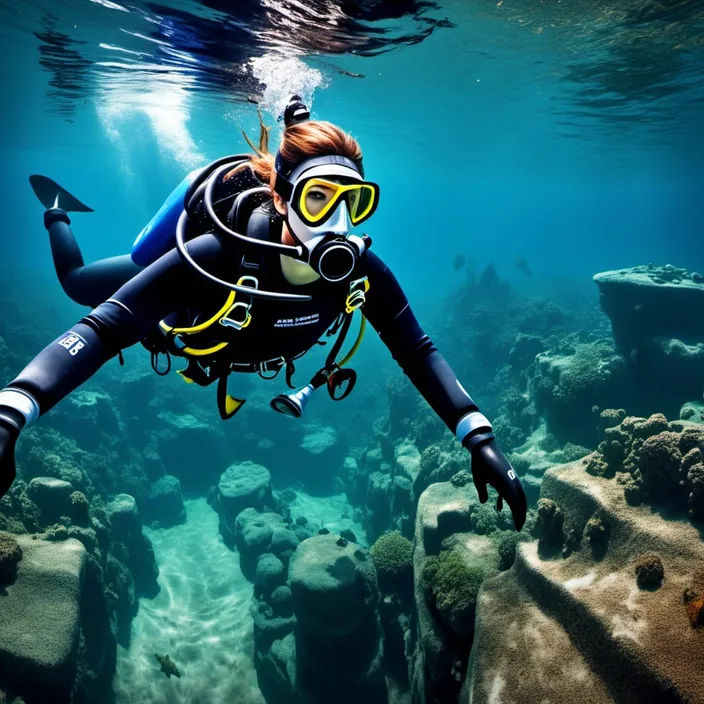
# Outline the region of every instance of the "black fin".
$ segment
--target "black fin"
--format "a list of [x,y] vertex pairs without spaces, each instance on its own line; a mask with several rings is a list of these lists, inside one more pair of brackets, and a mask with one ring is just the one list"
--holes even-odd
[[88,207],[50,178],[36,174],[29,177],[30,184],[35,194],[44,207],[48,209],[56,207],[60,208],[67,212],[94,212],[92,208]]

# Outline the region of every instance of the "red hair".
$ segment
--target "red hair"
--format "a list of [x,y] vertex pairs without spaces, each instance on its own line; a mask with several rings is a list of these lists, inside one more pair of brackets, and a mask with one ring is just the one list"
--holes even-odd
[[[346,157],[354,161],[362,159],[362,151],[358,141],[331,122],[308,120],[288,127],[284,131],[279,150],[286,161],[296,164],[317,156],[337,155]],[[226,179],[244,168],[251,168],[259,180],[268,184],[273,191],[276,174],[274,165],[275,157],[269,152],[268,143],[270,129],[263,124],[261,113],[259,113],[260,127],[260,143],[258,149],[243,132],[245,139],[255,153],[251,160],[237,167],[227,174]]]

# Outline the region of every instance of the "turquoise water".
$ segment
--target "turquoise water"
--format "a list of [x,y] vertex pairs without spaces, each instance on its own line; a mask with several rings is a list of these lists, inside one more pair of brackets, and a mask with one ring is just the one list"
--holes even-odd
[[[631,415],[704,418],[704,331],[699,304],[648,313],[680,324],[660,351],[616,346],[592,277],[599,272],[651,263],[704,273],[704,4],[695,1],[409,0],[236,0],[130,0],[0,0],[3,107],[0,111],[1,191],[5,224],[0,233],[0,368],[2,389],[42,347],[86,313],[64,296],[55,275],[41,211],[27,178],[36,172],[53,178],[96,211],[70,216],[86,262],[128,252],[138,233],[188,172],[226,154],[249,151],[240,130],[257,139],[259,107],[277,145],[283,124],[277,119],[290,92],[301,93],[317,118],[336,123],[360,140],[367,177],[381,186],[380,207],[366,225],[376,251],[395,273],[422,323],[480,407],[495,421],[497,436],[529,491],[529,525],[534,528],[544,471],[595,450],[609,425],[599,413],[615,407]],[[346,534],[345,568],[364,573],[366,549],[392,528],[413,542],[417,591],[428,526],[418,506],[429,486],[454,478],[448,512],[471,505],[471,529],[449,536],[441,551],[464,550],[471,567],[496,549],[489,539],[513,530],[507,518],[479,511],[454,439],[405,386],[381,341],[370,331],[355,364],[361,383],[342,405],[316,398],[299,425],[268,410],[269,400],[286,385],[237,375],[232,391],[248,399],[242,413],[225,425],[217,417],[213,389],[189,389],[175,376],[155,378],[141,346],[126,351],[125,369],[114,360],[25,434],[17,447],[20,480],[45,476],[68,479],[89,498],[95,536],[76,533],[106,573],[103,596],[124,621],[105,628],[116,637],[112,694],[84,700],[90,704],[108,702],[294,704],[266,687],[284,678],[285,637],[293,628],[285,597],[258,594],[240,558],[242,530],[217,513],[219,478],[228,467],[254,460],[269,469],[274,491],[255,503],[280,537]],[[420,704],[418,655],[427,609],[408,580],[404,591],[379,586],[389,703]],[[452,660],[433,664],[451,680],[451,694],[427,702],[471,701],[461,683],[474,665],[477,682],[494,670],[502,647],[478,629],[489,665],[468,661],[472,638],[433,612],[441,646]],[[121,537],[103,545],[100,529],[118,493],[135,496],[149,549],[140,566],[159,570],[140,579]],[[58,541],[82,523],[62,515],[37,518],[23,487],[13,503],[0,504],[0,528]],[[155,486],[164,474],[179,477],[188,520],[166,526],[149,513]],[[162,676],[155,654],[172,656],[182,677]],[[299,363],[298,383],[319,367],[321,350]],[[272,539],[265,554],[280,556],[288,575],[290,554]],[[630,605],[641,597],[628,574],[622,582]],[[326,612],[332,634],[336,627],[346,608]],[[0,631],[0,702],[6,672]],[[507,593],[500,574],[485,593]],[[679,608],[686,577],[679,573],[675,597]],[[677,507],[677,526],[697,513]],[[329,704],[321,700],[295,699],[295,704]]]
[[[266,93],[274,102],[291,89],[303,89],[312,100],[313,115],[341,124],[361,140],[369,173],[384,187],[382,204],[369,227],[381,255],[393,254],[393,264],[414,295],[421,257],[426,277],[437,281],[459,250],[480,263],[496,260],[510,271],[515,257],[527,257],[534,273],[588,276],[592,271],[660,259],[695,268],[702,265],[700,241],[703,123],[701,10],[696,3],[668,5],[588,3],[567,7],[550,3],[447,2],[425,11],[421,18],[383,21],[382,52],[370,57],[318,53],[310,59],[283,28],[245,32],[248,11],[267,27],[255,2],[228,24],[218,3],[162,5],[62,1],[49,5],[39,2],[3,3],[4,95],[12,97],[2,116],[3,186],[10,209],[3,266],[51,272],[50,261],[25,175],[37,171],[67,182],[97,213],[78,220],[76,228],[88,259],[124,251],[186,170],[224,153],[243,150],[238,126],[255,133],[256,112],[245,96],[262,91],[252,72],[267,75],[265,67],[241,73],[249,60],[282,56]],[[389,41],[401,34],[435,30],[418,44],[394,46]],[[169,30],[166,18],[177,17],[184,34]],[[218,47],[206,35],[208,26],[219,27]],[[365,77],[351,78],[328,68],[333,65]],[[251,43],[248,56],[240,45],[243,32]],[[454,27],[433,26],[429,20],[448,20]],[[283,18],[290,5],[280,3]]]

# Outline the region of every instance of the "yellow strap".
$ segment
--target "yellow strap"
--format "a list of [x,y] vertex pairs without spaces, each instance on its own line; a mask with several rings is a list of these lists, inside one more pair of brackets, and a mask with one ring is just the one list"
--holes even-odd
[[[170,326],[162,320],[159,324],[160,328],[166,333],[174,335],[187,334],[195,334],[204,331],[227,316],[234,309],[235,305],[236,291],[231,291],[224,305],[211,318],[196,326],[190,327],[175,328]],[[228,342],[222,342],[206,349],[197,349],[190,347],[184,347],[180,352],[184,354],[197,357],[210,355],[218,352],[228,345]],[[248,313],[245,322],[240,328],[246,328],[251,321],[251,314]],[[243,276],[238,281],[238,285],[242,285],[245,280],[253,277]]]
[[198,325],[193,327],[176,328],[172,328],[162,321],[160,322],[160,326],[165,332],[169,332],[175,334],[192,334],[204,331],[217,322],[229,312],[235,300],[235,292],[231,291],[223,307],[209,319]]
[[233,396],[227,395],[225,403],[225,410],[228,417],[230,417],[236,413],[242,406],[245,402],[245,399],[239,399]]
[[213,354],[221,350],[229,344],[228,342],[221,342],[212,347],[205,349],[200,350],[188,347],[184,347],[180,352],[193,356],[206,356],[210,354]]
[[360,327],[357,338],[351,349],[345,357],[339,362],[339,366],[341,367],[347,364],[357,352],[361,344],[362,340],[364,336],[366,325],[366,317],[362,314],[361,322]]

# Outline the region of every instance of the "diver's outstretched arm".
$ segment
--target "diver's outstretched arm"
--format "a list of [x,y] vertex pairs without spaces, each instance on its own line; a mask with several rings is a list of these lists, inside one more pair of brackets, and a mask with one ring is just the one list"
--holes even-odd
[[82,305],[95,307],[112,295],[139,272],[143,269],[133,262],[129,254],[101,260],[85,266],[80,249],[70,227],[70,220],[66,212],[59,208],[51,208],[44,213],[44,223],[49,235],[54,264],[59,281],[66,294],[74,301]]
[[[106,361],[151,333],[162,319],[172,312],[183,308],[211,291],[212,287],[184,263],[176,250],[172,250],[131,279],[116,293],[40,352],[8,386],[0,392],[0,498],[8,491],[15,477],[14,446],[20,431],[29,423],[48,411],[62,399],[90,378]],[[224,251],[222,242],[212,235],[203,235],[188,242],[189,251],[199,264],[223,276],[232,259],[232,253]]]
[[487,484],[491,484],[499,494],[497,509],[501,510],[504,500],[508,503],[516,529],[520,531],[526,519],[527,507],[526,496],[518,476],[496,442],[491,424],[459,382],[451,368],[418,323],[400,286],[390,270],[370,251],[365,256],[370,287],[363,313],[377,331],[395,359],[414,385],[441,419],[470,453],[472,474],[481,504],[488,500]]

